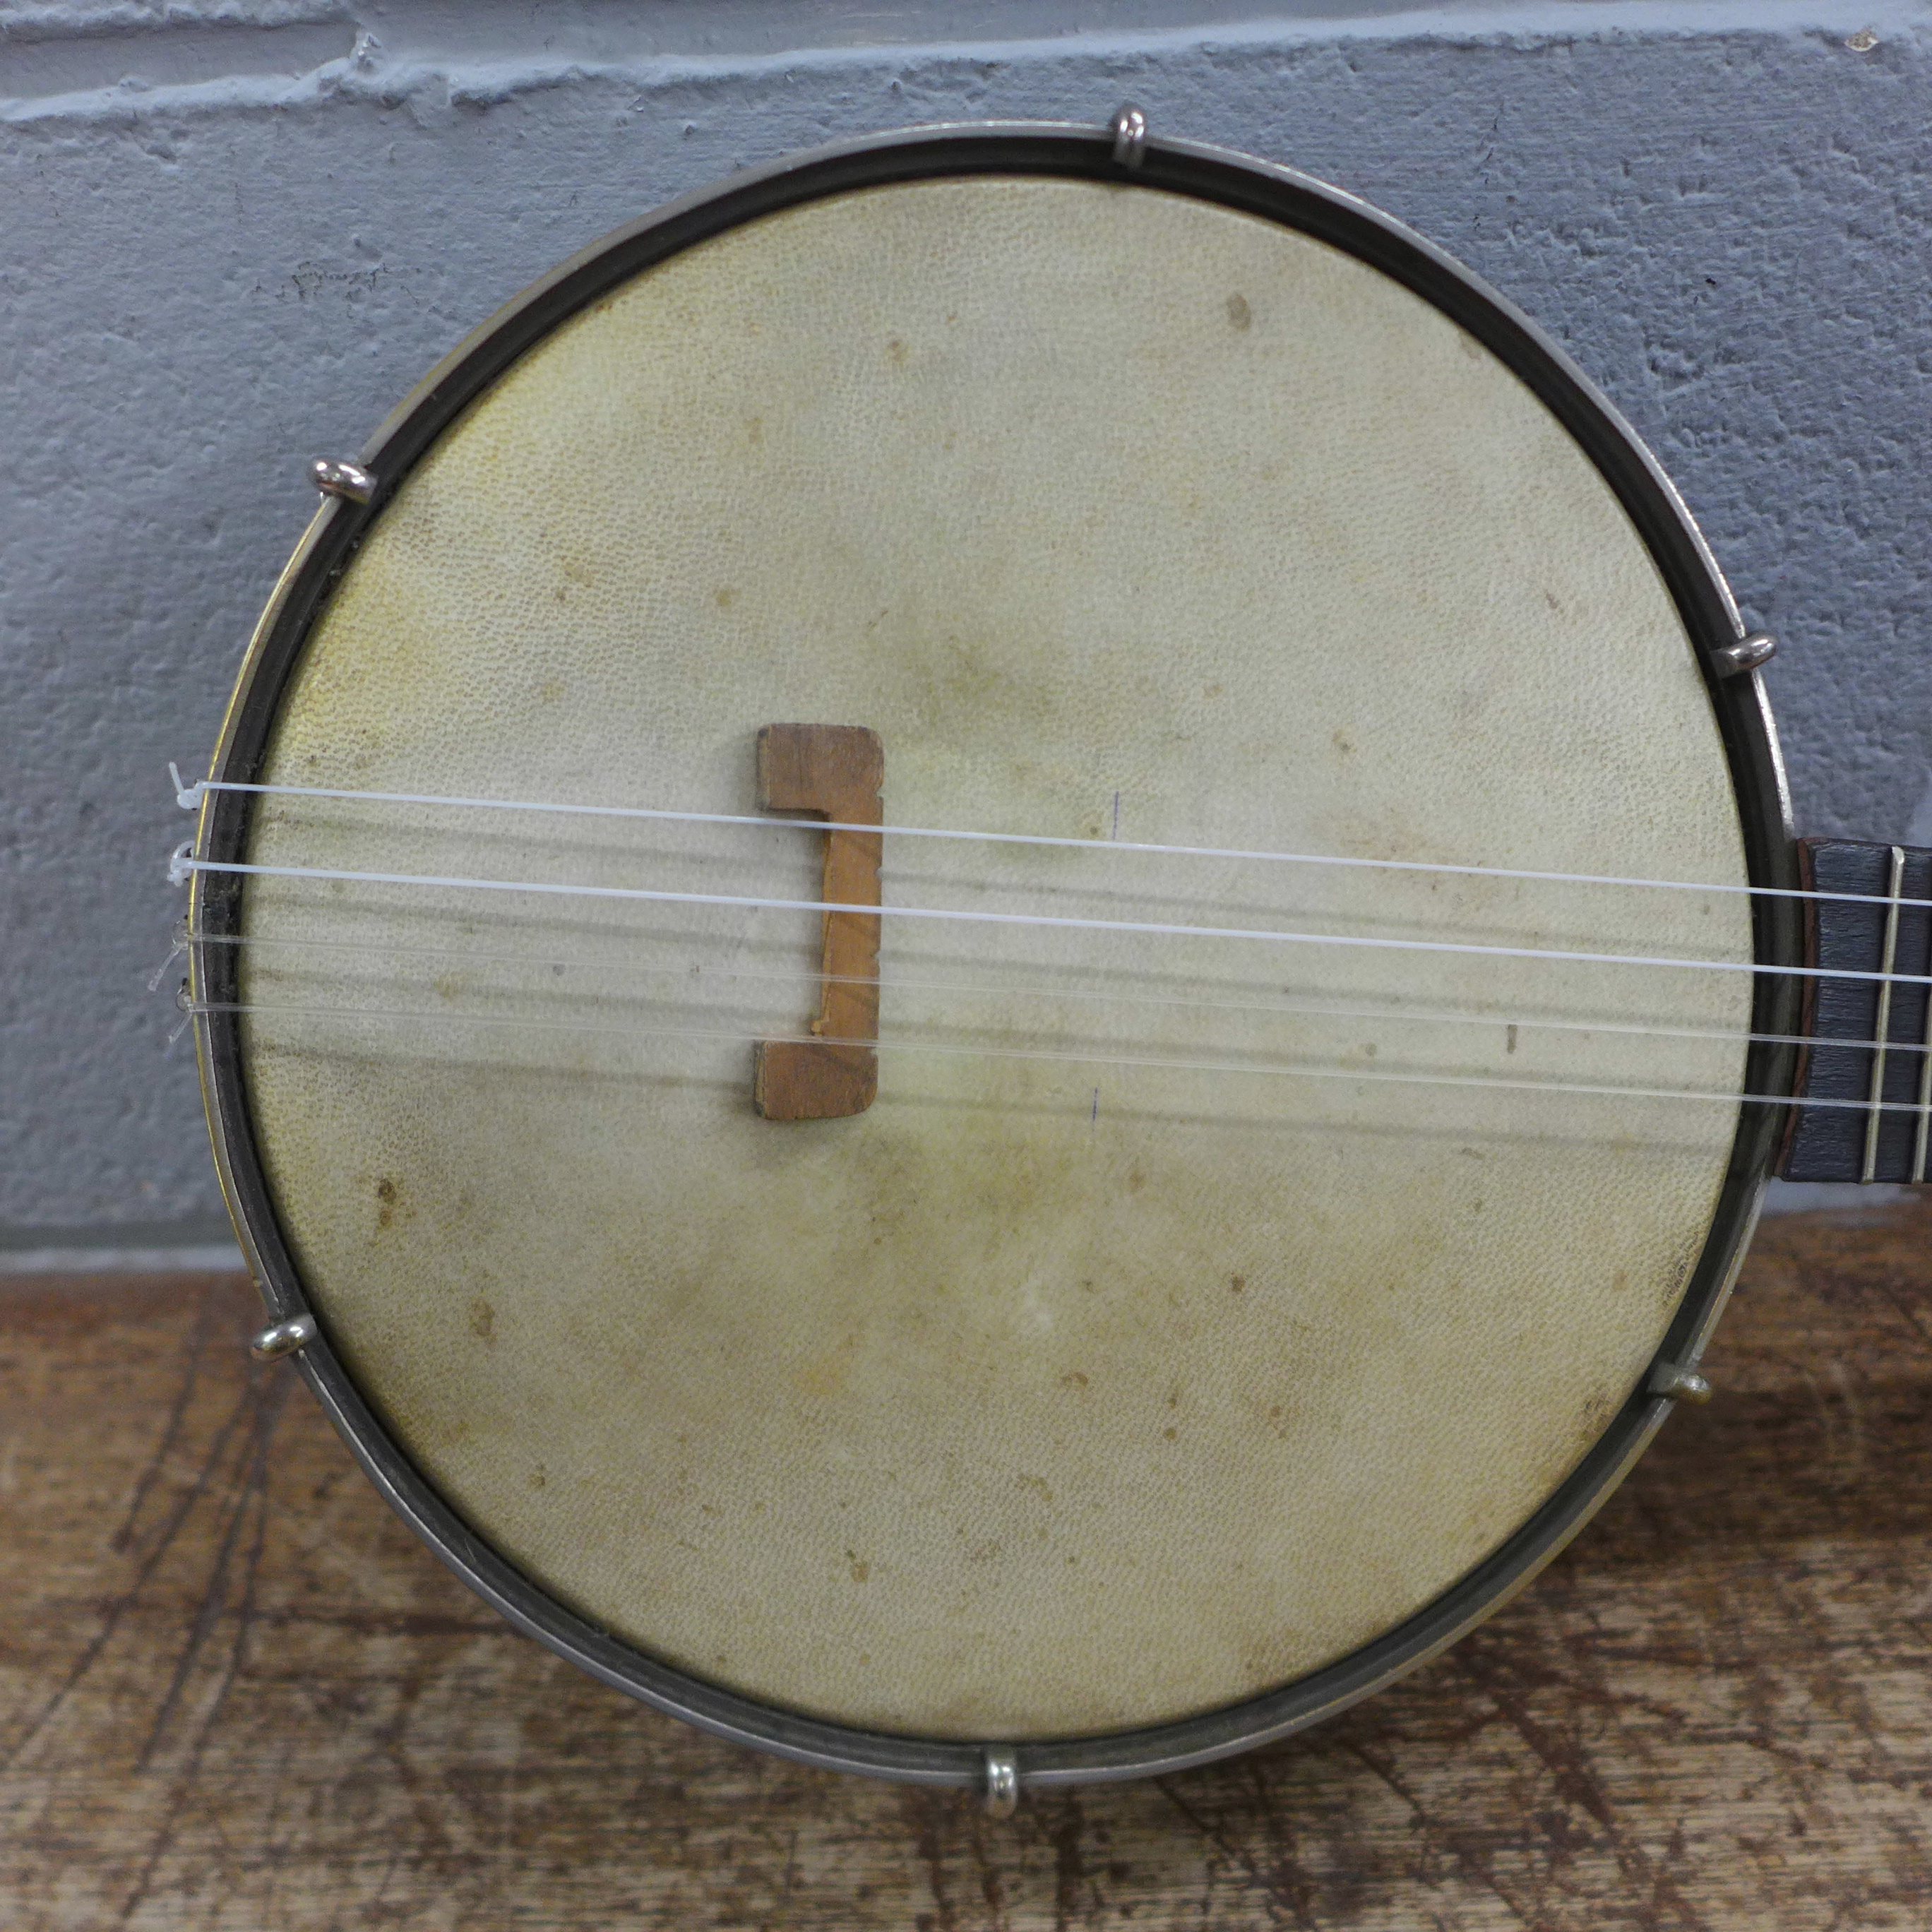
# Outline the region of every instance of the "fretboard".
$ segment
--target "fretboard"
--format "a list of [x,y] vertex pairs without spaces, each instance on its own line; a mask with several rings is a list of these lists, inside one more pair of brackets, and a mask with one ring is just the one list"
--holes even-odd
[[1803,885],[1820,893],[1859,895],[1862,898],[1807,901],[1807,964],[1831,974],[1900,976],[1895,978],[1825,976],[1808,980],[1803,1030],[1815,1043],[1802,1054],[1796,1090],[1798,1099],[1851,1104],[1797,1106],[1775,1171],[1791,1180],[1923,1181],[1928,1178],[1928,1126],[1932,1126],[1932,1055],[1928,1055],[1928,987],[1922,982],[1932,968],[1932,852],[1883,844],[1808,839],[1799,845]]

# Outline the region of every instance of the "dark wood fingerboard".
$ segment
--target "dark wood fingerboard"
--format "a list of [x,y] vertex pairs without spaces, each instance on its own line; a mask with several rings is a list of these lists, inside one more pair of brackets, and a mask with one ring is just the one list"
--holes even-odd
[[1832,974],[1899,975],[1890,982],[1861,977],[1821,977],[1808,980],[1803,1032],[1816,1042],[1802,1052],[1796,1090],[1800,1099],[1852,1103],[1798,1106],[1775,1171],[1788,1180],[1907,1182],[1927,1179],[1928,989],[1922,982],[1932,968],[1932,852],[1850,842],[1806,840],[1799,844],[1803,884],[1819,893],[1862,896],[1853,899],[1822,898],[1807,902],[1808,964]]

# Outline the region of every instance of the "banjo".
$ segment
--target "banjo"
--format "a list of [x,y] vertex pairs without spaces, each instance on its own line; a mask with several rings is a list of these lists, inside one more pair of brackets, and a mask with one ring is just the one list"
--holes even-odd
[[1684,1398],[1741,1261],[1767,1176],[1918,1182],[1928,1173],[1932,854],[1792,837],[1762,663],[1704,541],[1652,458],[1556,346],[1460,266],[1374,208],[1301,175],[1149,132],[1132,109],[1105,128],[1010,124],[915,129],[818,150],[674,202],[565,263],[455,349],[350,461],[314,466],[322,498],[256,628],[172,873],[189,887],[185,987],[222,1187],[269,1314],[256,1352],[292,1360],[381,1492],[445,1562],[516,1626],[609,1684],[724,1737],[825,1766],[980,1792],[1001,1814],[1027,1789],[1172,1771],[1276,1738],[1342,1708],[1442,1649],[1520,1588],[1586,1521]]

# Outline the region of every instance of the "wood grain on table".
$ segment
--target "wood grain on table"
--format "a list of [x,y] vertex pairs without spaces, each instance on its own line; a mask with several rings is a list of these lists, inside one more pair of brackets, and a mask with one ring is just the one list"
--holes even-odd
[[1718,1399],[1681,1414],[1593,1526],[1516,1604],[1445,1657],[1327,1726],[1259,1753],[1185,1775],[1030,1799],[1012,1823],[993,1823],[964,1798],[845,1780],[720,1744],[606,1691],[514,1634],[448,1576],[380,1503],[289,1368],[252,1364],[242,1344],[260,1316],[247,1282],[232,1276],[0,1282],[0,1928],[1686,1928],[1925,1932],[1932,1908],[1932,1210],[1917,1204],[1859,1216],[1798,1216],[1766,1225],[1707,1365]]

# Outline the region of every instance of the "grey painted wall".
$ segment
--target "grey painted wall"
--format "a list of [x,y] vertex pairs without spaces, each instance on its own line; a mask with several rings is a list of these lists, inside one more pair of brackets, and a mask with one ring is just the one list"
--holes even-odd
[[1702,520],[1750,616],[1785,640],[1772,676],[1803,828],[1932,841],[1932,594],[1922,558],[1932,483],[1932,22],[1922,5],[1660,5],[1648,0],[1402,11],[1214,4],[748,0],[739,5],[216,4],[0,5],[0,620],[8,998],[0,1017],[0,1239],[206,1239],[220,1216],[188,1054],[162,1057],[172,1012],[144,988],[178,909],[161,862],[185,828],[164,787],[164,760],[202,764],[250,623],[311,508],[304,459],[354,450],[391,404],[460,334],[556,260],[656,202],[750,162],[850,133],[928,119],[1016,116],[1098,121],[1130,96],[1168,130],[1288,160],[1370,197],[1468,261],[1560,336],[1658,450]]

